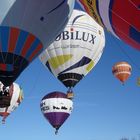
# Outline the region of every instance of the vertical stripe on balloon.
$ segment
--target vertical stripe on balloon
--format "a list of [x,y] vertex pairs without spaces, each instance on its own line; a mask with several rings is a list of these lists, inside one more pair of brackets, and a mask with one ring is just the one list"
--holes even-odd
[[9,64],[9,66],[7,63],[7,71],[13,71],[14,67],[13,69],[13,65]]
[[0,27],[0,31],[1,37],[0,35],[1,39],[2,51],[5,52],[9,51],[8,50],[8,46],[9,32],[9,28],[7,27]]
[[115,32],[114,27],[115,26],[112,26],[113,25],[112,20],[112,9],[114,2],[114,0],[111,0],[109,6],[109,10],[110,8],[109,13],[109,19],[110,23],[114,32]]
[[6,69],[6,65],[4,64],[0,64],[0,69],[1,71],[5,71]]
[[19,29],[11,27],[10,31],[9,42],[9,43],[8,47],[9,45],[8,49],[9,54],[10,53],[14,52],[18,38],[20,31]]
[[27,61],[29,58],[32,54],[36,48],[40,43],[40,42],[37,38],[33,43],[28,50],[28,51],[25,57]]
[[43,47],[41,43],[40,43],[32,53],[30,57],[29,56],[29,61],[32,61],[36,56],[42,52]]
[[130,26],[130,37],[134,39],[137,43],[140,43],[140,32],[135,29],[134,27]]
[[13,71],[14,67],[13,69],[13,65],[9,64],[0,64],[0,69],[3,71]]
[[99,1],[96,0],[96,6],[97,14],[99,21],[98,23],[103,27],[105,27],[105,26],[101,17],[99,9]]
[[89,11],[88,5],[86,1],[87,0],[79,0],[80,2],[84,7],[85,11],[87,11],[88,14],[90,14],[90,9]]
[[26,53],[27,55],[28,50],[31,46],[35,39],[36,39],[35,36],[34,36],[31,34],[29,34],[25,43],[21,52],[21,56],[25,57]]
[[[2,44],[1,41],[2,43],[1,38],[1,32],[0,34],[0,50],[2,53]],[[1,59],[1,55],[0,57]],[[1,61],[1,60],[0,59],[0,61]]]
[[15,50],[15,54],[19,55],[21,50],[22,50],[22,48],[27,38],[28,34],[28,32],[22,31],[20,31],[19,37],[17,42]]

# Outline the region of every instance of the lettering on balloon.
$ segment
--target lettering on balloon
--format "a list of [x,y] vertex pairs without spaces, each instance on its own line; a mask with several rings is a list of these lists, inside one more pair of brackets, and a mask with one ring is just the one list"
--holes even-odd
[[41,107],[41,110],[42,112],[50,110],[50,107],[48,106],[43,106],[45,107]]
[[53,106],[53,109],[55,109],[59,110],[61,108]]
[[46,102],[41,102],[40,106],[42,107],[47,104],[44,103]]
[[64,106],[62,106],[61,108],[62,110],[66,110],[69,109]]
[[61,108],[54,106],[53,105],[53,109],[61,110],[59,109],[64,110],[66,110],[69,109],[64,106],[61,107]]
[[[68,108],[64,106],[61,107],[53,106],[53,109],[56,110],[68,110]],[[43,112],[50,110],[50,107],[48,106],[42,106],[41,109],[42,113]],[[70,107],[69,109],[71,112],[72,108],[72,107]]]
[[72,107],[71,108],[70,106],[69,111],[72,111]]
[[63,40],[81,40],[85,42],[88,42],[94,44],[95,42],[96,36],[90,33],[78,31],[73,31],[71,32],[67,31],[63,31],[61,34],[56,37],[55,41],[58,41],[62,39]]

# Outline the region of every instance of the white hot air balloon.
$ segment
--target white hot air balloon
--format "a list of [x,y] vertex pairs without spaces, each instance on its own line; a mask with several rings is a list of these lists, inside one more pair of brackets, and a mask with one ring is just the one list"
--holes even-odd
[[[19,106],[23,99],[23,91],[19,85],[15,83],[14,83],[9,87],[7,87],[9,91],[11,99],[10,104],[10,106],[6,107],[4,107],[0,108],[0,116],[3,117],[2,122],[3,123],[5,123],[5,120],[11,113],[12,112]],[[2,84],[1,86],[3,86]]]
[[73,109],[73,104],[72,100],[68,99],[66,94],[62,92],[57,91],[53,91],[55,92],[52,92],[44,96],[41,101],[40,106],[42,112],[44,116],[49,122],[56,130],[55,134],[57,134],[58,130],[68,118],[70,115]]
[[41,61],[45,66],[49,68],[49,69],[66,87],[70,88],[67,92],[71,91],[72,86],[73,87],[85,76],[86,76],[97,63],[102,55],[105,44],[105,40],[104,31],[102,27],[95,21],[85,12],[77,10],[73,10],[73,12],[71,18],[70,18],[68,23],[64,30],[55,40],[39,57]]

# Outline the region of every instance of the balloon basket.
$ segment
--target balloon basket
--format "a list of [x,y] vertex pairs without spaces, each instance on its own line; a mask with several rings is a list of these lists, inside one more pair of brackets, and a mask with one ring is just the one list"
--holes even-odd
[[11,98],[10,96],[0,96],[0,108],[10,107],[8,106],[10,106]]
[[125,84],[123,81],[122,83],[123,87]]
[[73,93],[72,88],[69,88],[67,92],[67,98],[72,100],[74,98],[74,94]]
[[4,118],[2,121],[2,124],[6,124],[4,123],[6,122]]
[[59,134],[58,133],[58,130],[56,128],[55,135]]
[[73,99],[74,98],[74,94],[72,93],[67,93],[67,98],[69,99]]

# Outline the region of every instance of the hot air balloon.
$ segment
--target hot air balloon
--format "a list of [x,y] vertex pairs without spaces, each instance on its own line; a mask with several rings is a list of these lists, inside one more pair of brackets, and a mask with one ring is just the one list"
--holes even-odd
[[140,86],[140,77],[138,77],[137,80],[137,85]]
[[74,87],[86,74],[90,72],[92,68],[96,65],[102,55],[105,44],[105,40],[104,31],[102,27],[98,24],[86,13],[82,11],[78,10],[73,10],[72,16],[71,17],[66,27],[62,33],[56,37],[55,41],[48,47],[47,48],[39,57],[41,61],[52,73],[56,77],[68,88],[69,88],[68,93],[72,93],[72,87]]
[[13,83],[9,88],[10,95],[11,99],[10,102],[10,106],[8,107],[2,107],[1,105],[2,105],[5,103],[2,104],[1,99],[0,102],[0,106],[1,106],[0,109],[0,116],[3,117],[2,122],[3,123],[5,123],[5,120],[11,113],[12,112],[19,106],[23,99],[23,91],[19,85],[15,83]]
[[132,70],[131,65],[126,62],[119,62],[115,64],[112,68],[112,72],[114,76],[118,79],[124,84],[125,81],[130,77],[131,73]]
[[140,38],[139,40],[140,32],[140,20],[138,20],[140,17],[140,9],[139,4],[140,6],[140,1],[138,0],[133,1],[131,0],[77,0],[81,5],[85,11],[91,15],[100,25],[102,25],[110,31],[113,35],[121,40],[122,40],[131,46],[139,50],[140,50]]
[[43,50],[46,47],[50,44],[61,31],[65,26],[71,14],[72,8],[73,10],[74,0],[41,0],[43,1],[37,0],[0,0],[0,81],[6,86],[10,86],[17,78],[20,74]]
[[55,129],[56,129],[55,134],[59,133],[58,132],[58,130],[70,115],[72,111],[73,107],[73,103],[72,100],[68,99],[66,94],[63,93],[58,91],[54,91],[56,92],[52,92],[43,97],[41,101],[40,106],[42,112],[44,116]]

